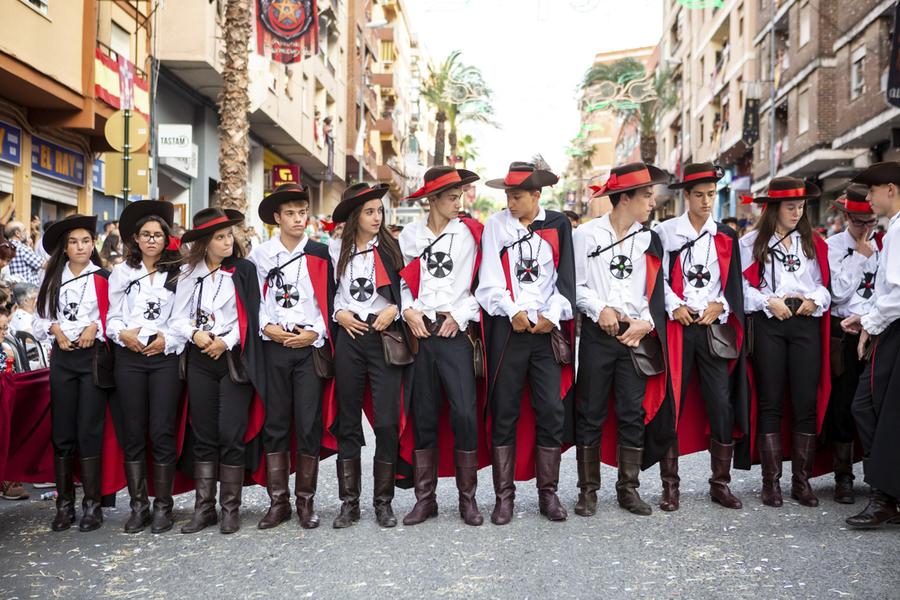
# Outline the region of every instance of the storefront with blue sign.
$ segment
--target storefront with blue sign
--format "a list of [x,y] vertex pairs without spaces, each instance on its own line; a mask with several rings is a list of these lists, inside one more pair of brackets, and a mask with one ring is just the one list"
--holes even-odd
[[59,219],[77,211],[79,190],[85,186],[86,168],[86,160],[84,154],[71,148],[37,136],[32,136],[31,141],[32,148],[31,159],[32,178],[31,183],[32,211],[40,215],[43,222]]

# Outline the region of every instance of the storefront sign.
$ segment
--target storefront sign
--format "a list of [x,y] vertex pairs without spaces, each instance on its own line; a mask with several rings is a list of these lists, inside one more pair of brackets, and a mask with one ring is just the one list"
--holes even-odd
[[100,157],[96,157],[92,166],[92,186],[95,191],[104,192],[104,183],[105,161]]
[[282,164],[280,165],[273,165],[272,170],[272,188],[274,189],[283,184],[288,183],[300,183],[300,167],[296,164]]
[[36,173],[68,183],[83,187],[85,181],[85,160],[82,154],[32,135],[32,172]]
[[6,162],[17,166],[21,164],[21,129],[4,122],[0,121],[0,161]]
[[166,158],[177,158],[190,159],[192,150],[192,126],[180,124],[160,124],[158,128],[158,156]]

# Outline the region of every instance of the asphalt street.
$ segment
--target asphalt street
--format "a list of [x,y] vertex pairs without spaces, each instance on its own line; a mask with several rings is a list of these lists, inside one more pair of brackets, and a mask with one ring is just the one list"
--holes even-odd
[[[828,476],[813,481],[823,503],[816,509],[802,507],[787,499],[782,509],[765,508],[758,499],[759,471],[735,472],[734,491],[744,499],[744,510],[732,511],[711,504],[706,494],[708,456],[700,454],[682,459],[682,508],[674,514],[655,510],[651,517],[635,517],[616,507],[614,493],[615,470],[604,466],[600,510],[594,518],[580,518],[570,511],[577,494],[574,450],[563,455],[560,494],[571,515],[566,523],[550,523],[539,515],[533,481],[518,485],[515,521],[507,526],[466,527],[458,518],[454,481],[439,482],[440,516],[420,526],[380,529],[373,520],[370,477],[363,477],[363,518],[357,526],[338,531],[329,526],[339,507],[333,457],[322,464],[317,505],[324,525],[316,530],[302,530],[295,520],[265,533],[254,527],[269,503],[262,487],[245,488],[242,531],[228,537],[211,528],[199,534],[126,534],[121,530],[127,517],[127,493],[120,494],[117,509],[107,509],[105,526],[92,533],[49,531],[53,502],[36,500],[39,490],[27,502],[0,501],[0,598],[244,598],[267,597],[318,598],[714,598],[900,598],[900,527],[871,533],[846,530],[842,520],[862,507],[863,498],[852,506],[836,505],[830,498],[832,483]],[[478,499],[487,518],[493,503],[490,468],[480,472]],[[661,489],[656,468],[643,473],[641,492],[655,504]],[[399,490],[393,506],[400,517],[413,506],[413,490]],[[189,518],[194,497],[188,493],[177,498],[178,527]],[[364,473],[371,473],[371,445],[364,456]],[[783,482],[790,481],[790,465],[786,462]]]

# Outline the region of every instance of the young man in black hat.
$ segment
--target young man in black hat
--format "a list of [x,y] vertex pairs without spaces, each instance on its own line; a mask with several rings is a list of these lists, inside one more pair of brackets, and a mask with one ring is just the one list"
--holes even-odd
[[[655,185],[668,182],[668,175],[656,167],[642,163],[633,163],[614,168],[604,186],[593,187],[596,197],[608,195],[613,207],[610,213],[580,226],[574,234],[577,308],[584,315],[579,353],[575,432],[580,493],[575,508],[576,515],[589,516],[595,515],[600,481],[601,434],[617,441],[617,453],[604,452],[603,461],[618,466],[617,497],[619,505],[633,514],[649,516],[652,508],[638,495],[640,469],[656,462],[674,441],[674,415],[666,370],[666,324],[661,245],[657,234],[643,226],[655,205]],[[606,421],[613,390],[617,422]]]
[[325,380],[316,373],[313,353],[324,351],[333,355],[332,340],[328,327],[334,278],[327,246],[308,239],[305,234],[310,207],[308,189],[301,185],[289,183],[281,186],[260,202],[258,211],[262,222],[280,227],[280,234],[252,249],[249,260],[256,265],[262,296],[259,312],[260,335],[263,339],[267,385],[265,424],[263,430],[263,442],[266,453],[266,483],[271,502],[268,512],[258,523],[259,529],[270,529],[291,518],[292,510],[288,499],[289,489],[291,425],[293,419],[297,444],[295,496],[300,525],[305,528],[317,528],[319,520],[314,508],[322,430],[322,408]]
[[[540,510],[549,520],[564,520],[568,515],[556,496],[567,400],[572,386],[573,315],[575,274],[569,220],[561,213],[540,207],[541,189],[558,181],[557,176],[530,163],[513,162],[505,178],[488,181],[487,186],[505,190],[508,208],[489,217],[485,225],[482,262],[475,296],[486,313],[484,327],[487,346],[493,454],[493,470],[496,504],[490,520],[497,525],[507,524],[512,519],[516,479],[531,479],[536,471]],[[530,407],[523,393],[526,375],[530,385]]]
[[852,407],[862,445],[865,480],[873,488],[870,502],[862,512],[847,519],[849,525],[856,528],[876,528],[888,523],[900,523],[897,501],[900,496],[900,444],[897,440],[897,433],[900,429],[900,308],[900,238],[900,162],[877,163],[854,178],[853,182],[869,186],[868,199],[876,216],[890,218],[890,224],[883,240],[883,247],[878,260],[878,275],[875,279],[874,303],[870,311],[862,317],[850,317],[843,323],[846,329],[860,328],[859,356],[871,345],[871,358],[867,360]]
[[[687,210],[682,216],[666,221],[655,228],[665,252],[664,259],[668,343],[673,391],[676,397],[676,440],[659,464],[663,493],[659,506],[664,511],[678,510],[680,501],[678,466],[679,455],[709,449],[711,460],[710,496],[713,501],[727,508],[741,509],[743,503],[730,492],[730,470],[736,447],[732,435],[736,422],[742,431],[749,432],[749,404],[745,388],[744,363],[741,351],[744,329],[742,273],[736,233],[729,227],[715,222],[711,214],[718,194],[717,183],[723,175],[721,169],[711,163],[685,165],[683,180],[670,185],[670,189],[683,190]],[[699,397],[689,385],[695,364],[699,381]],[[749,469],[749,453],[744,461]]]
[[853,450],[856,433],[851,407],[864,365],[857,355],[859,331],[845,331],[840,324],[843,320],[868,314],[874,304],[874,284],[877,273],[881,236],[873,233],[877,220],[867,199],[868,187],[860,184],[850,184],[843,196],[833,203],[834,208],[847,218],[848,227],[827,239],[829,260],[832,281],[831,343],[839,347],[831,349],[831,393],[826,421],[826,433],[832,447],[835,483],[834,498],[836,502],[849,504],[854,502],[853,483]]
[[[405,525],[418,524],[437,514],[436,487],[440,469],[456,476],[461,517],[469,525],[481,525],[483,520],[475,499],[478,462],[478,419],[473,340],[480,339],[480,306],[472,293],[481,257],[480,243],[483,226],[475,220],[458,217],[464,186],[480,178],[473,172],[446,167],[434,167],[426,172],[424,186],[411,195],[411,199],[428,198],[429,215],[405,227],[398,239],[407,266],[402,270],[403,317],[418,340],[419,348],[415,365],[412,407],[414,438],[414,483],[417,502],[413,510],[402,520]],[[439,426],[444,395],[448,399],[455,451],[444,456],[439,450]],[[407,449],[401,438],[401,455]]]

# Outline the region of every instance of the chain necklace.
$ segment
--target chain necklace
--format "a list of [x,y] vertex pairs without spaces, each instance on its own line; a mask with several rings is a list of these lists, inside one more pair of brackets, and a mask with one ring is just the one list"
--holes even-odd
[[[452,272],[454,264],[452,258],[452,250],[455,234],[449,233],[443,233],[426,247],[420,256],[425,259],[427,270],[432,277],[440,279],[446,277]],[[438,251],[432,253],[432,248],[444,237],[450,235],[450,243],[446,252]]]
[[[351,257],[349,263],[350,282],[349,287],[349,292],[352,298],[358,302],[364,302],[370,299],[374,295],[375,258],[374,254],[375,250],[375,246],[360,252],[354,243],[354,253]],[[356,257],[368,253],[373,253],[372,258],[372,263],[368,279],[365,277],[356,278],[354,274],[354,261]],[[364,266],[367,259],[363,258]]]
[[[215,274],[221,267],[217,268],[203,276],[197,277],[194,286],[192,293],[190,308],[189,312],[195,314],[195,319],[194,326],[205,331],[211,331],[214,325],[214,309],[208,313],[202,310],[201,306],[202,302],[204,280],[209,277]],[[220,275],[210,305],[213,306],[221,289],[224,276]]]
[[[711,280],[711,273],[709,269],[711,250],[713,244],[713,240],[708,231],[705,231],[694,240],[682,247],[686,250],[684,259],[682,262],[682,271],[689,284],[695,288],[703,288],[707,286]],[[702,264],[694,264],[693,259],[693,247],[704,236],[708,237],[708,242],[705,259]]]
[[[539,262],[540,253],[543,245],[543,237],[538,234],[534,231],[530,231],[518,239],[514,244],[517,248],[518,259],[515,266],[516,276],[517,280],[522,284],[530,284],[536,282],[540,277],[541,272]],[[533,248],[530,241],[536,234],[539,239],[537,249]],[[528,247],[527,258],[523,255],[523,247]]]
[[[69,289],[66,289],[63,293],[63,306],[62,311],[65,318],[69,321],[73,322],[77,320],[77,316],[78,308],[82,305],[89,279],[85,278],[84,282],[81,287],[78,302],[69,302]],[[63,285],[70,283],[75,280],[73,279]]]
[[629,278],[633,271],[633,252],[635,244],[636,236],[641,230],[633,233],[622,240],[616,241],[613,232],[607,231],[611,244],[605,249],[611,249],[625,241],[630,236],[631,242],[627,256],[622,254],[614,255],[610,261],[609,266],[609,270],[613,277],[620,280]]
[[[302,260],[305,255],[305,251],[290,260],[282,266],[279,265],[280,261],[280,252],[276,259],[276,266],[267,275],[266,281],[269,286],[277,288],[275,299],[277,305],[284,308],[291,308],[299,302],[299,285],[301,277],[302,265]],[[295,281],[294,285],[285,284],[283,280],[284,273],[283,269],[292,263],[298,261]]]

